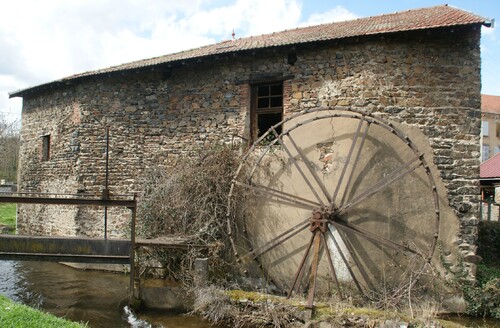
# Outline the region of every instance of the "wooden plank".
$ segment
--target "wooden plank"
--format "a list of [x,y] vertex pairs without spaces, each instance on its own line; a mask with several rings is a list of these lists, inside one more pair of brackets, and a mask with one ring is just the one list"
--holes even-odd
[[139,238],[135,240],[135,245],[140,247],[144,246],[155,247],[155,246],[176,249],[181,249],[198,248],[203,249],[208,247],[207,245],[190,243],[190,239],[181,238],[173,237],[175,238],[162,237],[164,238],[144,239]]

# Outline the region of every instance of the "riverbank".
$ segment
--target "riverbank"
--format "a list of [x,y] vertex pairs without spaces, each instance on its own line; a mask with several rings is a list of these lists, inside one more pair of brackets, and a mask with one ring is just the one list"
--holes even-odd
[[235,328],[244,327],[279,327],[302,328],[369,327],[421,327],[452,328],[475,327],[492,328],[498,326],[495,319],[487,320],[475,319],[463,324],[448,320],[440,314],[438,304],[432,302],[415,305],[407,311],[393,311],[355,306],[348,301],[316,302],[314,311],[306,309],[304,300],[298,299],[292,299],[253,292],[246,292],[239,290],[223,290],[213,286],[195,290],[194,313],[214,323]]
[[87,327],[87,325],[70,321],[32,308],[18,303],[16,303],[4,296],[0,295],[0,327],[8,328],[12,327],[35,328],[80,328]]

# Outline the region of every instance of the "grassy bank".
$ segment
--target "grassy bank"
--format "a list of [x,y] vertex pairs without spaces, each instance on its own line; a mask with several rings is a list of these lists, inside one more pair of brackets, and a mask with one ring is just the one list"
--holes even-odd
[[85,325],[69,321],[34,309],[24,305],[16,303],[5,297],[0,294],[0,327],[5,328],[50,328],[54,327],[71,328],[77,328],[88,327]]
[[5,225],[15,230],[16,224],[16,204],[0,204],[0,225]]

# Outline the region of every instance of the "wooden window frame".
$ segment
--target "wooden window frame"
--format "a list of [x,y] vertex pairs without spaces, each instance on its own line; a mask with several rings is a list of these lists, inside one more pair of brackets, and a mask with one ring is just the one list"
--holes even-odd
[[[280,119],[267,124],[268,126],[274,125],[283,119],[284,111],[284,80],[280,80],[276,81],[270,81],[259,83],[251,84],[251,143],[255,142],[259,137],[267,131],[259,131],[259,115],[280,114]],[[266,86],[268,89],[267,95],[259,95],[259,89],[265,88]],[[279,97],[279,106],[273,106],[273,102],[275,103]],[[281,93],[275,93],[279,89]],[[281,129],[276,132],[280,133]],[[267,107],[265,105],[267,101]]]

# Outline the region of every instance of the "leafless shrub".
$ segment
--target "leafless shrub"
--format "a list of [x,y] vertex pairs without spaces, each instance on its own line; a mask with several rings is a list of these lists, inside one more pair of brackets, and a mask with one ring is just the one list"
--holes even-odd
[[232,304],[230,298],[225,294],[223,290],[212,286],[204,288],[198,288],[194,290],[194,297],[193,313],[200,315],[204,318],[215,324],[225,323],[233,321],[238,316],[239,312],[237,308]]
[[11,182],[16,181],[16,176],[18,161],[18,156],[20,144],[20,125],[18,121],[9,122],[4,115],[0,114],[0,153],[3,155],[0,159],[0,176],[1,178]]
[[[139,204],[139,235],[148,238],[153,238],[165,236],[176,236],[188,239],[195,244],[207,246],[209,254],[205,251],[193,248],[188,252],[157,249],[151,249],[150,255],[157,258],[173,277],[188,283],[192,280],[189,272],[196,257],[210,257],[211,267],[221,272],[231,272],[231,270],[221,270],[229,264],[225,261],[229,253],[227,227],[228,222],[235,222],[232,218],[227,219],[228,196],[234,174],[239,164],[239,148],[228,145],[215,145],[209,148],[190,153],[180,157],[175,165],[168,169],[157,167],[150,170],[145,174],[142,180],[143,190]],[[233,194],[233,200],[239,197]],[[231,210],[233,216],[237,214]],[[232,203],[236,205],[237,201]]]
[[426,326],[430,326],[432,323],[437,317],[439,313],[440,307],[440,305],[434,301],[423,301],[415,307],[415,313],[413,313],[413,318],[417,319],[421,322],[425,323]]
[[257,302],[253,302],[249,300],[231,300],[224,290],[213,286],[202,288],[198,288],[195,292],[195,300],[193,313],[199,315],[215,324],[223,323],[230,324],[235,328],[246,327],[274,327],[278,328],[285,327],[289,327],[296,322],[302,322],[302,316],[301,312],[297,307],[290,305],[272,301],[269,299]]
[[170,169],[155,168],[147,172],[144,181],[144,192],[140,205],[140,215],[142,222],[141,231],[145,236],[154,237],[161,235],[174,235],[191,236],[205,242],[220,240],[225,230],[225,219],[227,203],[227,198],[234,172],[238,164],[238,155],[234,148],[230,146],[218,145],[206,150],[202,150],[197,153],[183,156],[178,160],[176,165]]

